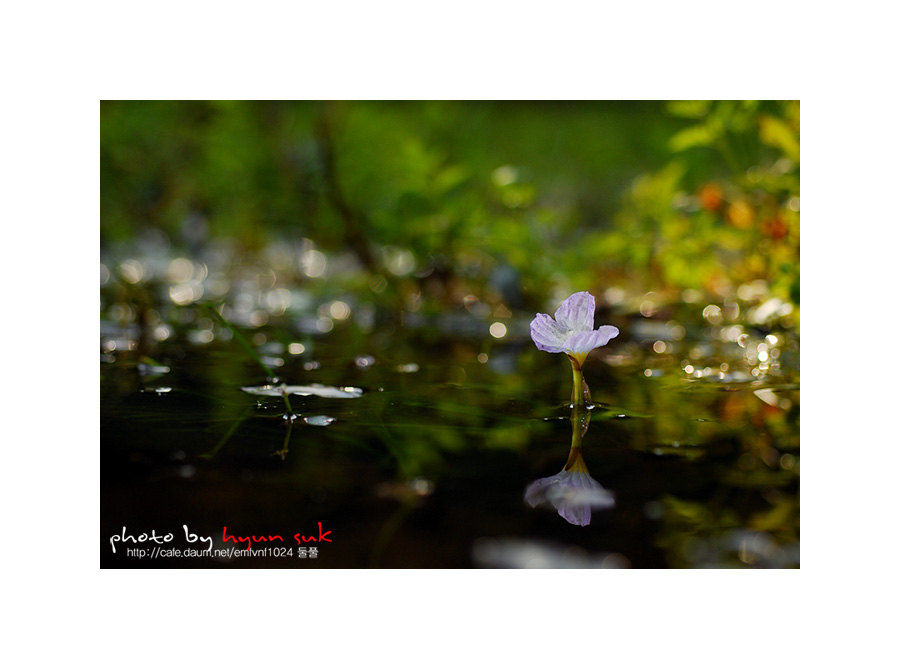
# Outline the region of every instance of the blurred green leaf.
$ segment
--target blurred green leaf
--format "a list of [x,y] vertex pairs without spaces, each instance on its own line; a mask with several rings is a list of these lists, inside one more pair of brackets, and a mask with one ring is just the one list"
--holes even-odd
[[782,120],[769,115],[764,115],[759,118],[760,126],[760,138],[762,142],[768,145],[779,149],[783,151],[785,155],[795,161],[799,161],[800,155],[800,149],[799,140],[796,133],[792,130],[788,124]]
[[669,146],[673,151],[678,152],[694,147],[709,146],[718,138],[718,134],[714,128],[707,124],[699,124],[685,129],[679,132],[670,139]]
[[667,111],[673,115],[686,118],[693,118],[698,119],[704,117],[710,108],[711,101],[707,100],[681,100],[677,101],[671,101],[666,104]]

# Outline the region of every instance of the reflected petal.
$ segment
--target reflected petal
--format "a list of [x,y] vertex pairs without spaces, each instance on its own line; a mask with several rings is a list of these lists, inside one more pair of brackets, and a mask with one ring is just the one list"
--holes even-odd
[[525,494],[525,500],[531,507],[535,507],[546,500],[546,488],[559,483],[562,473],[552,476],[536,480],[527,486]]
[[591,508],[606,509],[615,506],[614,495],[590,476],[580,458],[569,471],[564,470],[557,475],[536,480],[526,488],[525,500],[532,508],[542,504],[552,505],[565,520],[573,525],[586,526],[591,523]]

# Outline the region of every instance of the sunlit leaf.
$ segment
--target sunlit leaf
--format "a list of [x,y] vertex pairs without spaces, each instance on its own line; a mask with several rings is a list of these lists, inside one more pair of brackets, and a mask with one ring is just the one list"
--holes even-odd
[[770,146],[781,149],[788,157],[799,162],[800,154],[800,150],[799,139],[794,131],[782,120],[771,116],[765,115],[760,117],[760,140]]
[[717,139],[717,135],[709,125],[705,124],[700,124],[684,129],[673,136],[669,141],[669,146],[673,151],[678,152],[690,148],[702,146],[709,146]]
[[678,100],[676,101],[671,101],[666,104],[666,110],[673,115],[686,118],[702,118],[708,111],[712,102],[708,100]]

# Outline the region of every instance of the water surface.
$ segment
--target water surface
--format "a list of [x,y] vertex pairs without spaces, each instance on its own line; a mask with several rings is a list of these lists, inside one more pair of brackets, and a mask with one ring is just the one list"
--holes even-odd
[[[622,334],[590,357],[584,371],[595,402],[581,450],[589,476],[611,494],[615,503],[592,509],[589,525],[572,524],[550,502],[533,508],[524,499],[530,483],[559,473],[567,463],[572,437],[570,371],[566,357],[537,351],[527,334],[531,313],[504,311],[500,316],[465,307],[434,313],[378,310],[348,298],[278,310],[262,319],[226,310],[278,379],[270,378],[225,329],[187,296],[169,296],[186,304],[151,308],[150,319],[121,304],[112,280],[104,289],[101,321],[101,563],[105,567],[438,568],[479,567],[799,567],[799,341],[783,308],[760,300],[738,306],[702,301],[676,303],[649,316],[622,307],[598,315],[598,323],[617,324]],[[120,533],[174,533],[168,547],[187,548],[184,526],[192,533],[213,538],[215,549],[236,545],[222,536],[281,536],[252,546],[292,548],[291,556],[138,558],[120,546],[113,555],[108,538]],[[284,401],[277,391],[281,384],[302,389]]]

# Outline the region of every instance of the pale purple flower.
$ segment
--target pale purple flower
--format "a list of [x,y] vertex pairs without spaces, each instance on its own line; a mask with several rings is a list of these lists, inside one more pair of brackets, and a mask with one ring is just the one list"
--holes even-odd
[[579,449],[572,460],[560,473],[553,476],[539,479],[528,485],[525,494],[525,501],[532,507],[542,504],[550,504],[557,510],[560,516],[573,525],[586,526],[591,523],[591,508],[604,509],[612,508],[615,504],[613,495],[590,476]]
[[620,333],[615,326],[605,325],[593,330],[595,306],[594,297],[587,292],[578,292],[567,298],[557,310],[553,319],[547,314],[538,313],[531,323],[531,336],[538,349],[552,353],[565,352],[580,369],[591,351],[606,344]]

